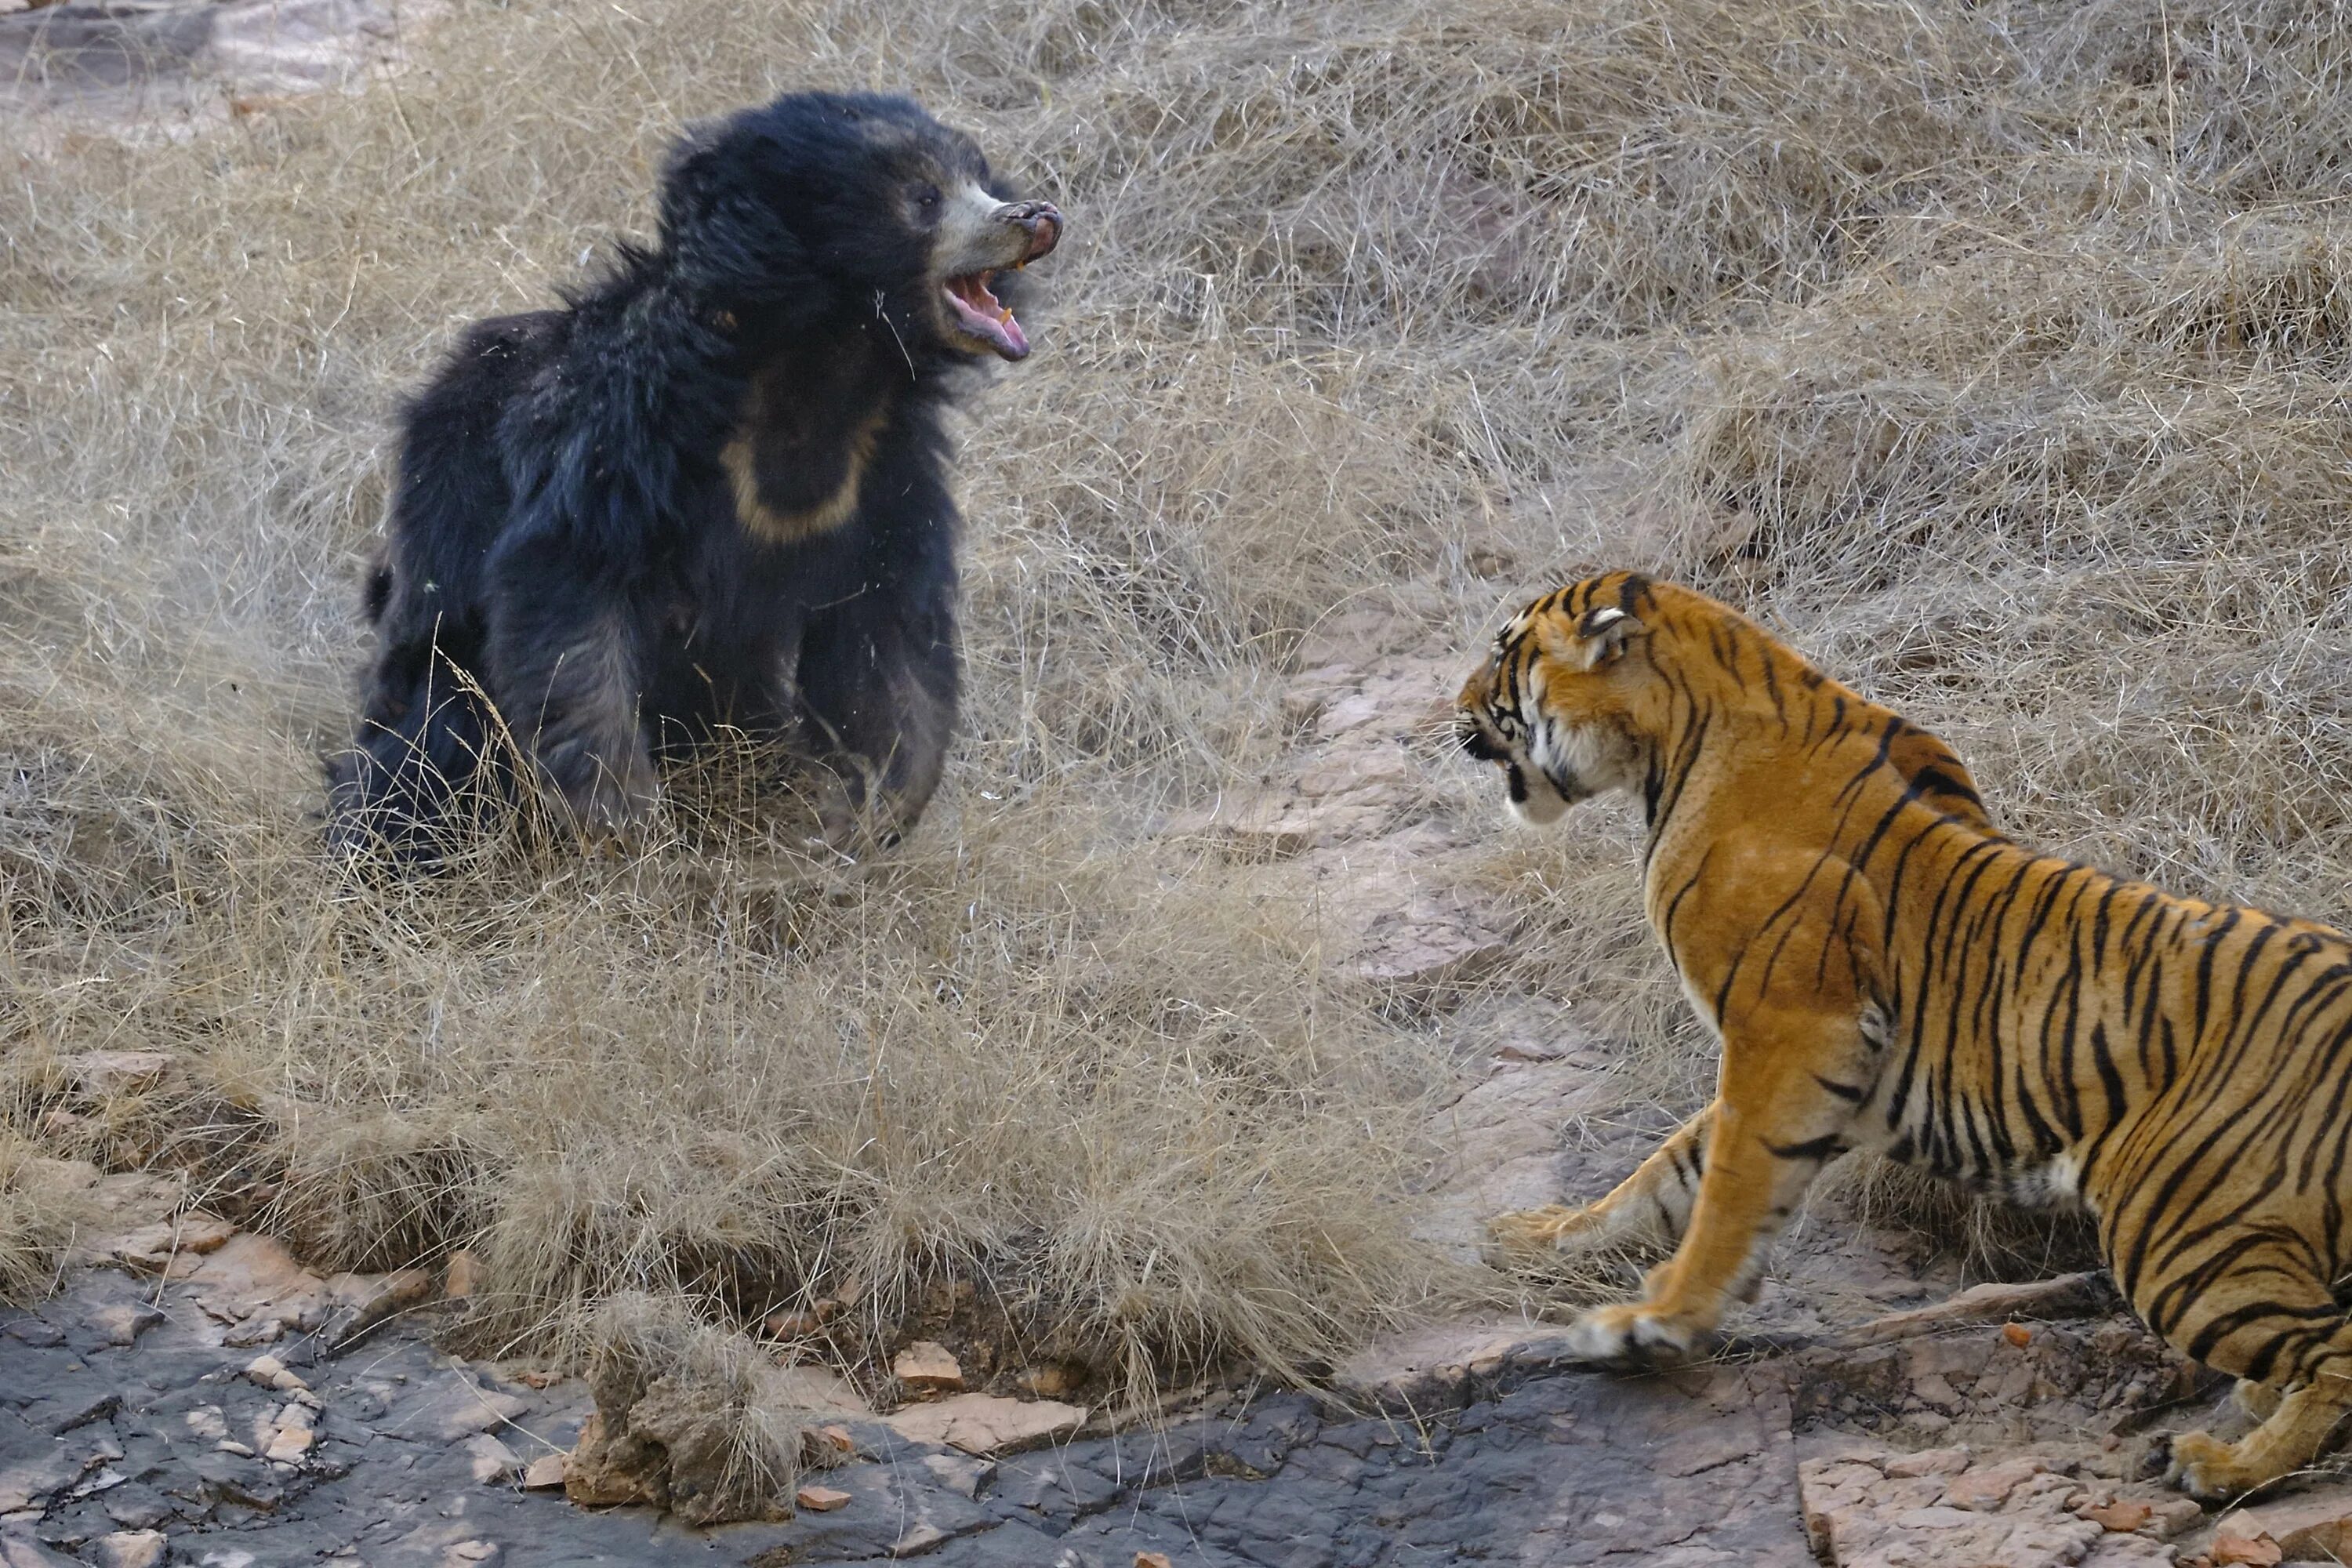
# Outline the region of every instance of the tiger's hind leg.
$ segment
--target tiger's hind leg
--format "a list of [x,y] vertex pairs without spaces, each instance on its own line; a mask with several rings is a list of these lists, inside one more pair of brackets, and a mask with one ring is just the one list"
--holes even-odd
[[[2202,1431],[2186,1431],[2170,1439],[2165,1479],[2203,1501],[2231,1500],[2297,1471],[2319,1457],[2352,1409],[2352,1322],[2314,1270],[2309,1249],[2297,1237],[2264,1240],[2237,1252],[2229,1272],[2202,1282],[2194,1304],[2167,1327],[2166,1339],[2216,1370],[2239,1376],[2236,1402],[2261,1423],[2233,1444]],[[2153,1301],[2140,1310],[2154,1321],[2164,1316]]]
[[2256,1428],[2232,1445],[2201,1431],[2184,1432],[2170,1440],[2166,1479],[2203,1501],[2231,1500],[2305,1468],[2319,1456],[2352,1408],[2352,1352],[2339,1362],[2277,1398],[2273,1413]]
[[1500,1215],[1487,1222],[1496,1262],[1506,1266],[1549,1253],[1573,1254],[1612,1246],[1671,1246],[1680,1241],[1698,1190],[1716,1109],[1712,1103],[1681,1126],[1625,1180],[1595,1203],[1576,1206],[1556,1205]]
[[2276,1412],[2283,1399],[2282,1391],[2251,1378],[2239,1378],[2232,1390],[2233,1400],[2242,1413],[2257,1423],[2266,1421]]

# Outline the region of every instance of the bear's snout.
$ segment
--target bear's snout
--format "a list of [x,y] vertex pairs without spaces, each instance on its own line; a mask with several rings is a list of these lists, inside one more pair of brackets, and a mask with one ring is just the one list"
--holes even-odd
[[994,220],[1023,228],[1029,237],[1029,247],[1014,265],[1024,266],[1050,253],[1058,243],[1065,221],[1058,209],[1049,203],[1041,201],[1024,201],[1002,205],[991,216]]

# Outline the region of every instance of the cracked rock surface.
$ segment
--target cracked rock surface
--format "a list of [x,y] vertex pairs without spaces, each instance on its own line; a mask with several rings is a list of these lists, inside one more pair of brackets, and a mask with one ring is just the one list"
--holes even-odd
[[[1042,1446],[981,1458],[870,1417],[843,1417],[846,1461],[813,1478],[795,1518],[697,1530],[651,1507],[583,1508],[563,1500],[561,1461],[594,1408],[578,1380],[536,1387],[435,1351],[420,1318],[397,1318],[354,1340],[295,1330],[261,1355],[226,1342],[226,1314],[200,1305],[200,1285],[105,1267],[82,1271],[58,1299],[0,1319],[0,1561],[12,1568],[128,1563],[438,1564],[876,1563],[919,1556],[953,1563],[1120,1568],[1154,1551],[1179,1563],[1332,1568],[1475,1563],[1704,1565],[2151,1564],[2198,1561],[2218,1532],[2200,1508],[2128,1474],[2132,1445],[2111,1439],[2179,1386],[2152,1387],[2137,1332],[2118,1321],[2034,1325],[1947,1323],[1887,1344],[1831,1343],[1664,1374],[1628,1378],[1553,1366],[1545,1328],[1475,1337],[1433,1335],[1344,1402],[1299,1394],[1224,1398],[1160,1423],[1038,1438]],[[2352,1505],[2323,1487],[2218,1524],[2296,1549],[2339,1540]],[[1917,1397],[1929,1380],[1948,1390],[1971,1442],[1924,1444],[1916,1416],[1948,1416]]]

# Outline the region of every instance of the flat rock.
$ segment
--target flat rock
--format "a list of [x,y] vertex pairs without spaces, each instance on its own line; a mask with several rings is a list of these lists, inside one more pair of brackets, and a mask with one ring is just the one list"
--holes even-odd
[[300,1264],[281,1240],[262,1234],[239,1231],[201,1259],[186,1276],[192,1297],[207,1314],[231,1324],[264,1317],[283,1326],[314,1326],[324,1303],[324,1280]]
[[381,1275],[338,1273],[323,1281],[328,1309],[320,1333],[331,1342],[338,1343],[361,1337],[396,1314],[431,1300],[436,1284],[430,1272],[411,1268]]
[[100,1537],[90,1543],[91,1555],[98,1568],[160,1568],[165,1557],[166,1538],[161,1531],[142,1530],[112,1532]]
[[1076,1432],[1087,1415],[1083,1407],[1051,1400],[1028,1401],[976,1394],[967,1394],[906,1408],[883,1418],[886,1425],[912,1441],[942,1444],[979,1457],[1019,1451]]
[[451,1372],[383,1428],[399,1436],[457,1444],[470,1436],[504,1427],[526,1413],[529,1404],[519,1396],[482,1387],[463,1373]]
[[87,1315],[86,1321],[98,1330],[106,1343],[119,1347],[133,1344],[141,1333],[164,1321],[162,1312],[143,1302],[113,1302],[94,1308]]
[[59,1444],[42,1456],[0,1469],[0,1516],[26,1510],[71,1487],[97,1460],[94,1457],[72,1451]]
[[2175,1554],[2154,1535],[2116,1531],[2088,1515],[2086,1505],[2114,1507],[2114,1492],[2103,1485],[2094,1501],[2089,1485],[2068,1475],[2073,1464],[2037,1454],[1977,1458],[1960,1447],[1898,1457],[1856,1446],[1804,1461],[1798,1468],[1801,1501],[1807,1531],[1820,1561],[1843,1568],[1931,1568],[1948,1563],[2000,1563],[2005,1568],[2126,1568],[2172,1563]]
[[109,1257],[133,1270],[181,1280],[193,1275],[201,1265],[202,1257],[226,1246],[236,1229],[227,1221],[194,1210],[175,1219],[147,1225],[103,1242]]
[[1381,1407],[1426,1405],[1468,1392],[1475,1380],[1553,1364],[1568,1353],[1564,1326],[1523,1317],[1458,1320],[1421,1327],[1378,1341],[1343,1362],[1333,1375],[1338,1390]]
[[503,1484],[512,1479],[523,1468],[521,1460],[507,1445],[485,1431],[469,1436],[463,1444],[473,1479],[478,1484]]
[[956,1358],[943,1347],[932,1342],[923,1341],[908,1344],[892,1359],[892,1374],[909,1390],[919,1393],[961,1391],[964,1386],[963,1373]]
[[788,1407],[834,1415],[871,1416],[871,1406],[853,1384],[829,1369],[816,1366],[799,1365],[776,1369],[767,1384],[778,1402]]
[[80,1568],[73,1560],[50,1551],[27,1529],[20,1525],[0,1524],[0,1568]]
[[2336,1562],[2352,1559],[2352,1481],[2330,1481],[2278,1500],[2235,1510],[2223,1521],[2223,1527],[2249,1540],[2266,1533],[2280,1545],[2286,1561]]

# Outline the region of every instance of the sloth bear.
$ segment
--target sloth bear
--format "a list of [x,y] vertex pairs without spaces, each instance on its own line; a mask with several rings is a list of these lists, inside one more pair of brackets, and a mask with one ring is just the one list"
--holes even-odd
[[1007,195],[974,142],[901,97],[802,92],[688,134],[660,174],[657,245],[622,248],[612,274],[551,310],[478,321],[404,413],[386,545],[366,588],[379,645],[354,744],[329,763],[331,838],[346,848],[383,843],[411,862],[437,863],[492,802],[536,790],[562,802],[592,838],[623,830],[657,798],[657,765],[723,733],[774,743],[838,780],[823,812],[829,839],[911,826],[939,783],[960,691],[954,611],[958,513],[947,485],[941,416],[964,366],[988,354],[1020,361],[1030,344],[1007,304],[1012,274],[1055,247],[1064,222],[1054,205]]

